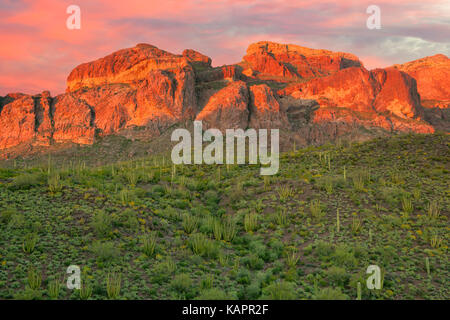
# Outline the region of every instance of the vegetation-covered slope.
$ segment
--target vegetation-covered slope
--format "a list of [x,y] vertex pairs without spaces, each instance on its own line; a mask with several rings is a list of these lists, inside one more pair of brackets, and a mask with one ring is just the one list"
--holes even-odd
[[[448,222],[450,204],[449,175],[449,135],[407,135],[359,143],[311,147],[282,154],[279,173],[272,177],[259,176],[259,167],[244,165],[186,165],[174,167],[166,157],[143,158],[91,168],[76,157],[62,165],[51,164],[32,168],[0,168],[0,299],[23,298],[96,299],[119,298],[129,299],[222,298],[251,299],[265,298],[298,299],[355,299],[360,281],[363,299],[449,299]],[[384,275],[383,288],[379,291],[366,289],[366,268],[373,264],[380,266]],[[70,290],[65,287],[66,270],[69,265],[78,265],[82,271],[82,291]]]

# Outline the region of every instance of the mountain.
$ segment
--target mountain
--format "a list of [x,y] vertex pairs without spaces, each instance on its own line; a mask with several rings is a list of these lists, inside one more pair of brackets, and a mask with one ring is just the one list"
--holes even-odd
[[386,134],[397,132],[431,133],[437,130],[450,132],[450,59],[441,54],[382,69],[367,70],[356,56],[346,53],[312,49],[294,45],[263,41],[251,44],[241,62],[231,65],[212,67],[210,58],[194,50],[188,49],[181,54],[173,54],[148,44],[139,44],[132,48],[120,50],[100,59],[77,66],[68,76],[66,93],[53,97],[46,91],[37,95],[13,93],[0,98],[0,156],[6,158],[39,148],[67,143],[92,144],[99,137],[115,134],[135,139],[155,139],[174,124],[185,124],[195,119],[204,121],[206,127],[225,128],[280,128],[282,138],[286,145],[294,142],[300,144],[321,143],[341,137]]

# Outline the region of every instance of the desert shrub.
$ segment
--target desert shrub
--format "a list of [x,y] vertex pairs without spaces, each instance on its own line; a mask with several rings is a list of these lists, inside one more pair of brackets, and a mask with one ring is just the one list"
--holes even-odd
[[156,185],[152,188],[152,192],[155,196],[160,197],[164,195],[166,191],[162,185]]
[[188,199],[175,199],[173,202],[174,207],[178,208],[183,210],[189,208],[190,204],[190,203]]
[[26,290],[21,291],[14,295],[14,299],[19,300],[41,300],[42,298],[42,292],[39,290],[34,290],[27,286],[25,289]]
[[348,296],[343,293],[342,293],[340,288],[336,288],[336,289],[329,287],[321,289],[317,294],[314,295],[314,299],[317,300],[347,300]]
[[156,249],[157,243],[156,236],[154,233],[150,233],[150,234],[145,235],[142,240],[143,244],[142,250],[148,257],[152,257],[154,254]]
[[191,210],[192,215],[199,217],[205,217],[210,216],[211,212],[205,206],[201,205],[196,205],[198,206],[194,206]]
[[27,253],[29,253],[33,252],[37,243],[38,239],[38,237],[36,233],[27,233],[24,238],[23,245],[23,251]]
[[120,251],[117,247],[113,242],[103,242],[97,241],[92,244],[91,249],[94,255],[96,256],[98,261],[102,262],[109,263],[115,260],[119,256],[120,252]]
[[252,232],[256,230],[258,223],[258,218],[257,214],[253,213],[249,213],[251,214],[246,214],[244,217],[244,227],[247,233],[248,232]]
[[182,224],[183,228],[187,234],[190,234],[196,231],[198,226],[198,218],[188,213],[187,213],[183,215],[183,219]]
[[179,293],[185,294],[189,292],[192,288],[192,284],[193,284],[192,280],[188,274],[184,273],[175,276],[173,280],[171,282],[171,287],[176,291]]
[[220,198],[215,190],[208,190],[204,195],[206,205],[216,207],[220,200]]
[[247,285],[251,283],[251,274],[249,270],[245,268],[241,268],[236,275],[236,279],[237,283]]
[[49,191],[52,193],[56,193],[62,190],[62,186],[60,174],[56,173],[52,173],[52,174],[48,176],[48,182],[47,180]]
[[430,201],[427,205],[426,209],[427,211],[428,217],[436,219],[437,218],[439,218],[440,214],[440,207],[439,202],[434,200],[435,201]]
[[340,245],[338,246],[337,246],[335,251],[333,255],[333,262],[337,265],[343,267],[354,267],[356,266],[358,262],[353,253],[353,250],[345,245]]
[[320,221],[321,219],[325,214],[325,213],[322,208],[322,205],[320,201],[321,200],[315,199],[310,201],[310,210],[312,217],[315,221]]
[[234,238],[236,236],[237,230],[236,224],[234,220],[230,217],[229,217],[225,219],[224,220],[222,224],[223,228],[222,235],[223,240],[228,241],[226,242],[231,242]]
[[251,252],[266,262],[275,261],[278,257],[279,259],[279,252],[270,248],[266,247],[266,245],[260,241],[252,241],[249,245],[250,252]]
[[187,214],[181,212],[169,205],[164,209],[163,213],[166,218],[172,221],[178,221],[182,220],[183,216],[183,214]]
[[50,298],[54,300],[58,299],[60,292],[61,287],[61,283],[60,280],[56,279],[49,282],[47,291]]
[[286,264],[288,267],[289,268],[295,268],[299,260],[298,250],[295,248],[288,248],[288,249],[285,254],[286,258]]
[[0,224],[7,225],[12,219],[15,214],[17,214],[17,210],[12,208],[8,208],[0,211]]
[[137,230],[139,226],[139,222],[138,217],[136,211],[135,211],[131,209],[125,209],[120,215],[118,220],[119,224],[131,230]]
[[216,288],[210,288],[212,289],[208,289],[201,292],[200,295],[195,298],[197,300],[229,300],[233,298],[229,295],[223,290]]
[[281,202],[284,202],[292,198],[294,198],[293,197],[295,193],[294,189],[289,186],[282,186],[277,189],[277,191],[278,195]]
[[412,213],[414,209],[413,204],[411,198],[410,198],[406,196],[401,197],[402,209],[405,215],[407,215],[407,216]]
[[334,250],[334,246],[331,244],[327,242],[322,241],[318,241],[315,245],[315,247],[314,251],[315,255],[321,259],[325,259],[330,257],[333,254]]
[[170,275],[172,275],[175,270],[176,266],[172,259],[168,259],[168,260],[160,262],[154,265],[153,271],[152,282],[159,284],[161,284],[168,281],[170,277]]
[[273,217],[273,221],[280,226],[286,226],[288,223],[288,215],[286,209],[287,208],[277,208],[277,210]]
[[34,187],[41,185],[45,183],[45,176],[43,173],[37,172],[35,173],[25,173],[15,177],[11,183],[10,182],[9,188],[12,190],[27,190]]
[[98,236],[106,236],[111,232],[112,228],[112,220],[109,214],[102,210],[97,210],[94,214],[91,221],[91,226],[94,230]]
[[16,228],[17,229],[22,228],[25,226],[26,222],[24,214],[16,211],[14,211],[9,221],[8,226],[12,228]]
[[258,279],[254,279],[248,286],[244,287],[240,294],[239,299],[254,300],[258,299],[261,295],[261,283]]
[[106,282],[107,288],[107,294],[110,299],[117,299],[119,295],[121,287],[121,274],[119,273],[109,273],[107,276]]
[[279,281],[270,285],[263,289],[263,299],[280,300],[292,300],[296,299],[297,296],[294,283],[285,281]]
[[331,284],[335,286],[345,286],[349,280],[350,276],[348,272],[343,268],[335,266],[332,266],[326,271],[327,277],[330,283]]
[[201,289],[211,289],[213,287],[214,281],[214,277],[211,273],[211,275],[208,275],[202,278],[200,284]]
[[256,255],[255,254],[251,254],[247,257],[243,258],[243,263],[251,269],[254,270],[259,270],[263,268],[264,266],[264,261]]
[[219,249],[216,243],[212,240],[207,238],[204,234],[200,233],[198,233],[191,235],[189,239],[189,243],[190,247],[194,254],[195,254],[209,258],[216,258],[219,253]]
[[30,267],[28,270],[28,285],[30,289],[36,290],[40,288],[42,280],[42,275],[40,271],[33,267]]
[[[280,257],[284,249],[284,245],[282,241],[278,239],[274,238],[272,238],[269,242],[269,246],[271,250],[269,255],[272,256],[276,257],[275,259]],[[272,261],[274,260],[269,260]]]

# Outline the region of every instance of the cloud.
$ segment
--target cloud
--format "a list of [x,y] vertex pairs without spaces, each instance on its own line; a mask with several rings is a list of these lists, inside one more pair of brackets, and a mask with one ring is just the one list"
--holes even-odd
[[186,48],[196,49],[212,57],[214,65],[233,63],[240,61],[250,43],[261,40],[266,40],[353,53],[360,57],[368,68],[381,67],[439,53],[450,54],[450,6],[448,1],[438,0],[424,2],[416,0],[376,1],[381,10],[382,30],[367,30],[366,25],[366,9],[373,1],[360,0],[334,1],[326,0],[306,1],[272,0],[219,0],[151,1],[135,0],[120,1],[98,0],[76,0],[81,9],[81,30],[68,30],[64,24],[67,18],[66,9],[73,2],[64,0],[2,0],[0,4],[2,15],[0,22],[0,35],[3,45],[0,51],[0,96],[12,91],[35,93],[49,89],[53,94],[64,92],[66,76],[78,64],[96,59],[119,49],[133,46],[140,42],[150,43],[170,52],[179,53]]

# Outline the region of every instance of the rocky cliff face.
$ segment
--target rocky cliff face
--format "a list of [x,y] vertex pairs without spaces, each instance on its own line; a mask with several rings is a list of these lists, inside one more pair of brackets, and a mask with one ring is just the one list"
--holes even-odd
[[393,67],[408,74],[417,81],[418,92],[422,100],[450,100],[450,59],[446,56],[442,54],[438,54],[433,56],[427,57],[399,65],[394,65]]
[[319,110],[315,111],[314,122],[323,122],[338,121],[350,123],[354,122],[369,126],[381,127],[389,131],[411,131],[425,133],[434,132],[433,126],[423,121],[423,112],[415,80],[407,74],[394,68],[378,69],[369,72],[362,67],[351,67],[339,71],[329,76],[314,79],[305,83],[295,84],[279,91],[280,95],[289,95],[297,99],[311,99],[317,101],[320,106]]
[[351,54],[266,42],[251,44],[241,63],[212,68],[210,58],[192,49],[185,50],[179,55],[170,53],[147,44],[139,44],[135,47],[121,50],[105,57],[76,67],[68,76],[66,93],[53,97],[47,91],[37,95],[11,94],[0,98],[0,150],[23,144],[46,146],[57,143],[72,142],[82,144],[92,144],[97,136],[124,133],[130,138],[130,129],[141,128],[148,130],[150,138],[160,133],[173,124],[194,119],[203,120],[205,128],[279,128],[290,139],[311,143],[345,134],[360,126],[391,131],[433,132],[435,128],[449,132],[450,82],[450,59],[441,54],[384,69],[366,70],[358,58]]
[[266,41],[262,41],[257,43],[252,44],[248,47],[247,52],[243,59],[247,66],[246,74],[256,74],[269,75],[287,78],[311,78],[321,76],[328,75],[342,69],[353,66],[363,66],[357,57],[349,53],[335,52],[323,50],[312,49],[290,44],[280,44]]

